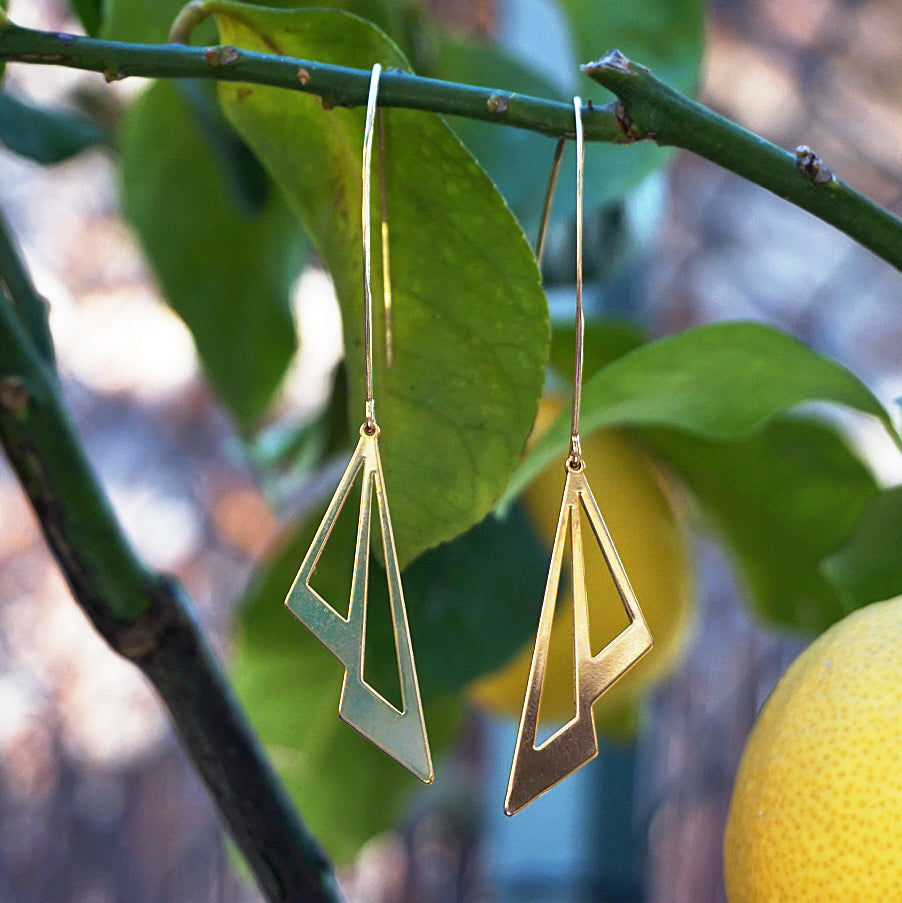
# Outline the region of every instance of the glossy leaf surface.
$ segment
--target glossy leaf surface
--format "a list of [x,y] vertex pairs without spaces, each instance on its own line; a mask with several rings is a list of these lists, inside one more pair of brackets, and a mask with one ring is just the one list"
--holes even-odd
[[[771,327],[751,322],[728,322],[694,328],[677,335],[651,342],[615,360],[586,382],[582,395],[582,430],[586,433],[599,427],[621,425],[669,428],[705,439],[725,441],[751,436],[771,419],[806,402],[829,402],[847,406],[880,419],[892,436],[897,436],[887,413],[868,388],[840,364],[808,348],[790,336]],[[569,433],[569,412],[565,412],[536,444],[514,476],[506,497],[513,497],[545,464],[566,452]]]
[[642,432],[689,488],[745,581],[751,606],[767,619],[790,629],[819,632],[844,616],[849,610],[834,586],[821,574],[821,560],[843,542],[852,530],[861,511],[878,490],[873,477],[833,426],[805,418],[776,418],[753,436],[720,442],[671,431],[646,431]]
[[902,595],[902,555],[899,550],[902,536],[902,487],[896,486],[881,491],[873,496],[865,507],[845,543],[824,560],[822,567],[825,576],[835,588],[846,609],[850,610],[869,603]]
[[[393,108],[385,111],[384,159],[393,303],[393,366],[387,367],[387,340],[381,300],[378,175],[373,178],[375,411],[383,433],[379,443],[391,501],[398,555],[402,567],[424,549],[452,537],[484,517],[503,489],[533,422],[543,379],[548,340],[547,310],[534,257],[519,227],[494,187],[438,116]],[[347,365],[351,388],[350,422],[353,430],[363,421],[361,233],[360,226],[362,110],[326,109],[318,98],[266,87],[222,83],[219,92],[225,110],[299,212],[319,256],[331,273],[342,308]],[[283,12],[218,1],[205,6],[215,14],[223,41],[241,47],[369,69],[377,60],[385,66],[405,66],[399,51],[374,26],[347,14],[324,10]]]

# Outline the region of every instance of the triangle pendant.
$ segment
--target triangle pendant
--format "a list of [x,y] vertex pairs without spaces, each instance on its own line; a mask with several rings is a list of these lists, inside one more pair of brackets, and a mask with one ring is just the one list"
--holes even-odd
[[[577,471],[568,466],[564,495],[555,538],[534,651],[504,807],[506,815],[512,815],[597,755],[598,745],[591,705],[653,646],[653,641],[643,615],[590,488],[582,464]],[[576,707],[574,717],[540,745],[536,745],[540,706],[559,584],[569,532],[572,558],[571,567],[573,590],[573,676]],[[590,539],[597,541],[630,621],[629,625],[595,656],[591,655],[583,546],[583,522],[588,520]]]
[[[362,427],[360,440],[326,512],[286,599],[286,606],[336,657],[346,667],[338,712],[342,719],[425,783],[432,783],[433,772],[410,636],[378,445],[378,430],[370,434]],[[390,606],[399,672],[402,706],[399,710],[364,680],[364,666],[372,506],[374,494],[381,531]],[[361,471],[362,475],[360,507],[348,615],[344,618],[310,586],[310,580],[340,513]]]

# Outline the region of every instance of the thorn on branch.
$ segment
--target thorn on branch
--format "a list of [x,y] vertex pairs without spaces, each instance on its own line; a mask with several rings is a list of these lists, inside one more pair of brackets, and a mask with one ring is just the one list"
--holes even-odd
[[596,61],[581,65],[580,69],[590,77],[600,72],[615,72],[627,75],[634,75],[640,69],[644,68],[634,63],[620,51],[616,49],[612,49]]
[[834,178],[832,171],[812,149],[806,145],[801,145],[796,148],[795,154],[796,158],[796,165],[799,171],[809,179],[814,185],[822,185],[831,182]]

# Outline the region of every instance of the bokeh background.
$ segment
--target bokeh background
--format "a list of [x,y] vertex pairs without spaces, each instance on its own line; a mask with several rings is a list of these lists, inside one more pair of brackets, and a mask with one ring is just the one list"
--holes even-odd
[[[373,839],[341,873],[349,900],[373,903],[412,901],[646,901],[650,903],[716,903],[723,900],[720,845],[732,779],[745,737],[768,691],[805,641],[752,622],[723,554],[703,537],[696,539],[697,618],[677,671],[654,691],[634,745],[606,745],[599,760],[516,820],[504,821],[498,805],[508,765],[512,727],[475,712],[466,721],[445,772],[447,787],[417,794],[397,829]],[[177,744],[151,688],[100,640],[72,601],[13,476],[0,460],[0,903],[157,903],[258,900],[228,849],[216,812]],[[151,566],[177,574],[195,601],[205,631],[220,657],[229,659],[235,603],[264,553],[286,527],[272,514],[242,456],[232,426],[199,377],[190,334],[162,303],[134,238],[118,213],[116,175],[111,152],[99,149],[46,169],[0,148],[0,201],[40,290],[51,302],[51,323],[68,403],[97,470],[135,546]],[[661,335],[719,319],[751,318],[775,324],[847,364],[890,406],[902,393],[902,279],[897,272],[819,221],[704,161],[683,153],[639,190],[624,210],[633,247],[626,311]],[[841,177],[899,215],[902,209],[902,6],[892,0],[718,0],[710,2],[700,100],[785,148],[810,144]],[[312,270],[298,284],[295,310],[303,331],[320,339],[304,343],[281,404],[294,417],[305,417],[341,351],[338,318],[325,276]],[[9,89],[49,105],[106,92],[111,109],[140,88],[139,84],[98,85],[99,77],[50,67],[11,66],[6,77]],[[504,23],[504,2],[436,3],[439,13],[462,27],[492,29]],[[32,0],[13,4],[17,23],[48,29],[76,29],[62,0]],[[899,482],[902,472],[879,436],[858,424],[857,438],[883,481]],[[636,798],[630,831],[612,819],[625,786]]]

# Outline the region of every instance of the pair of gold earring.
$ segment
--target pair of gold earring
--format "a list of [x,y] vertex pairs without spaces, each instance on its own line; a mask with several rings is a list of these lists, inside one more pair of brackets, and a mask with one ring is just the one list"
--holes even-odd
[[[286,599],[286,606],[344,665],[345,673],[339,706],[340,717],[425,783],[432,783],[433,771],[380,458],[373,392],[370,227],[370,178],[372,142],[381,67],[377,63],[372,70],[364,130],[362,196],[365,412],[358,443]],[[595,700],[652,647],[652,637],[585,476],[579,433],[584,327],[582,300],[582,239],[584,146],[581,99],[573,98],[577,152],[576,289],[575,368],[569,453],[565,463],[566,481],[504,807],[510,816],[597,755],[598,743],[591,708]],[[400,710],[364,680],[367,593],[373,497],[379,517],[401,689]],[[540,745],[536,744],[540,704],[560,578],[568,537],[572,556],[574,717]],[[343,617],[310,586],[310,579],[358,475],[363,480],[348,615]],[[590,650],[582,529],[585,518],[600,548],[631,623],[597,655]],[[549,201],[556,168],[549,186]]]

